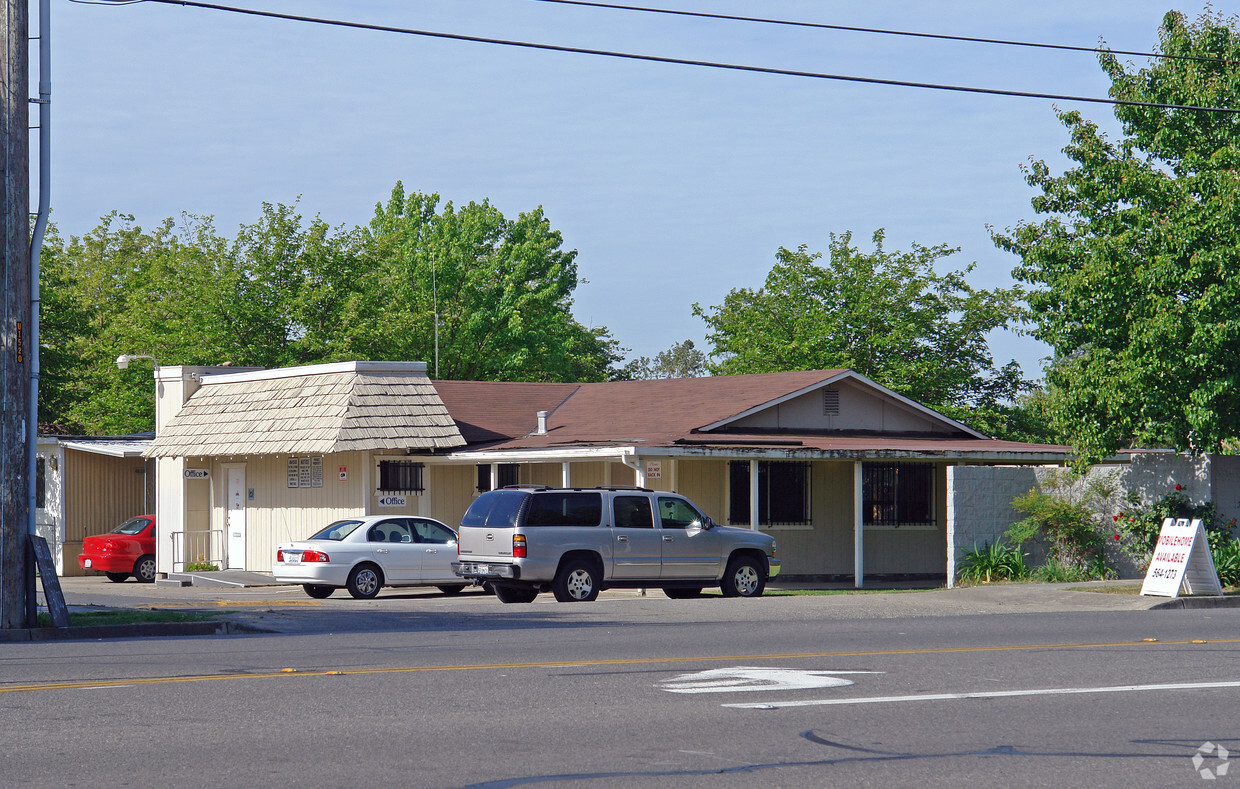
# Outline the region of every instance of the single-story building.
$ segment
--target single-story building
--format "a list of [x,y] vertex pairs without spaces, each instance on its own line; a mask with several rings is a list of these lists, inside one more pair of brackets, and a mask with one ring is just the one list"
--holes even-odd
[[349,362],[272,370],[240,370],[224,367],[163,367],[157,370],[157,435],[144,454],[158,462],[159,572],[177,572],[189,561],[216,561],[229,568],[269,571],[277,543],[304,537],[336,519],[380,512],[426,515],[455,526],[476,495],[494,487],[520,483],[558,486],[635,485],[684,493],[716,521],[771,532],[778,542],[785,577],[863,577],[881,575],[945,576],[949,569],[949,470],[968,465],[1061,465],[1069,448],[994,440],[848,369],[582,384],[431,381],[422,362]]
[[155,462],[142,457],[154,436],[150,433],[124,436],[70,436],[40,435],[37,444],[36,469],[36,531],[47,541],[58,575],[82,575],[87,573],[78,566],[78,557],[85,537],[107,532],[132,517],[153,512],[155,507]]

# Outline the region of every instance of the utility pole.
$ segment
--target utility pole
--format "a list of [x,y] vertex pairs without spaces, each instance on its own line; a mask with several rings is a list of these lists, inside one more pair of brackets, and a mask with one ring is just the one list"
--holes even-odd
[[28,111],[29,95],[28,68],[28,0],[0,0],[0,39],[4,47],[0,63],[0,261],[3,303],[0,307],[0,501],[0,628],[21,628],[26,626],[30,575],[27,540],[29,517],[27,491],[31,453],[36,451],[29,438],[31,357],[30,334],[31,297],[30,260]]

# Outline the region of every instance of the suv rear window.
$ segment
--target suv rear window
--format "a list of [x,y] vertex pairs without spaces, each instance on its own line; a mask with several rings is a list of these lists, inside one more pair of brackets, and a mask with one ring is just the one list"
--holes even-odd
[[514,528],[524,500],[530,496],[529,492],[512,490],[501,490],[484,493],[475,500],[462,518],[461,527]]
[[525,519],[525,526],[598,526],[601,521],[601,495],[597,493],[581,492],[548,492],[532,494],[529,509]]

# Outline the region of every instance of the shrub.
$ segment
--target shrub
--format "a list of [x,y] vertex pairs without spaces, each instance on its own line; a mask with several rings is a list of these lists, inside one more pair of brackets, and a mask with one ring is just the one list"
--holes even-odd
[[217,571],[218,568],[215,564],[206,562],[197,562],[195,563],[190,563],[186,565],[186,572],[196,572]]
[[1231,538],[1220,540],[1217,545],[1211,545],[1212,556],[1221,586],[1230,587],[1240,584],[1240,540]]
[[1058,573],[1057,567],[1071,575],[1067,580],[1082,580],[1087,578],[1106,577],[1109,573],[1104,554],[1105,540],[1099,530],[1099,521],[1087,499],[1077,499],[1046,493],[1035,489],[1013,501],[1013,508],[1029,516],[1010,527],[1004,537],[1018,547],[1038,539],[1045,548],[1048,573]]
[[1029,572],[1024,560],[1025,554],[1015,547],[1005,547],[998,543],[993,545],[986,543],[980,550],[975,544],[972,550],[964,550],[960,563],[958,578],[963,581],[978,583],[987,583],[998,580],[1019,580],[1028,576]]

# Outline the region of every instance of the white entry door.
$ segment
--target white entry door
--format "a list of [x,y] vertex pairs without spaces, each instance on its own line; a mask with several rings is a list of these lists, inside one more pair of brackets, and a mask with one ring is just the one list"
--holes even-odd
[[227,547],[227,569],[245,569],[246,538],[245,531],[246,498],[245,479],[245,470],[243,466],[233,466],[227,468],[227,505],[225,526]]

